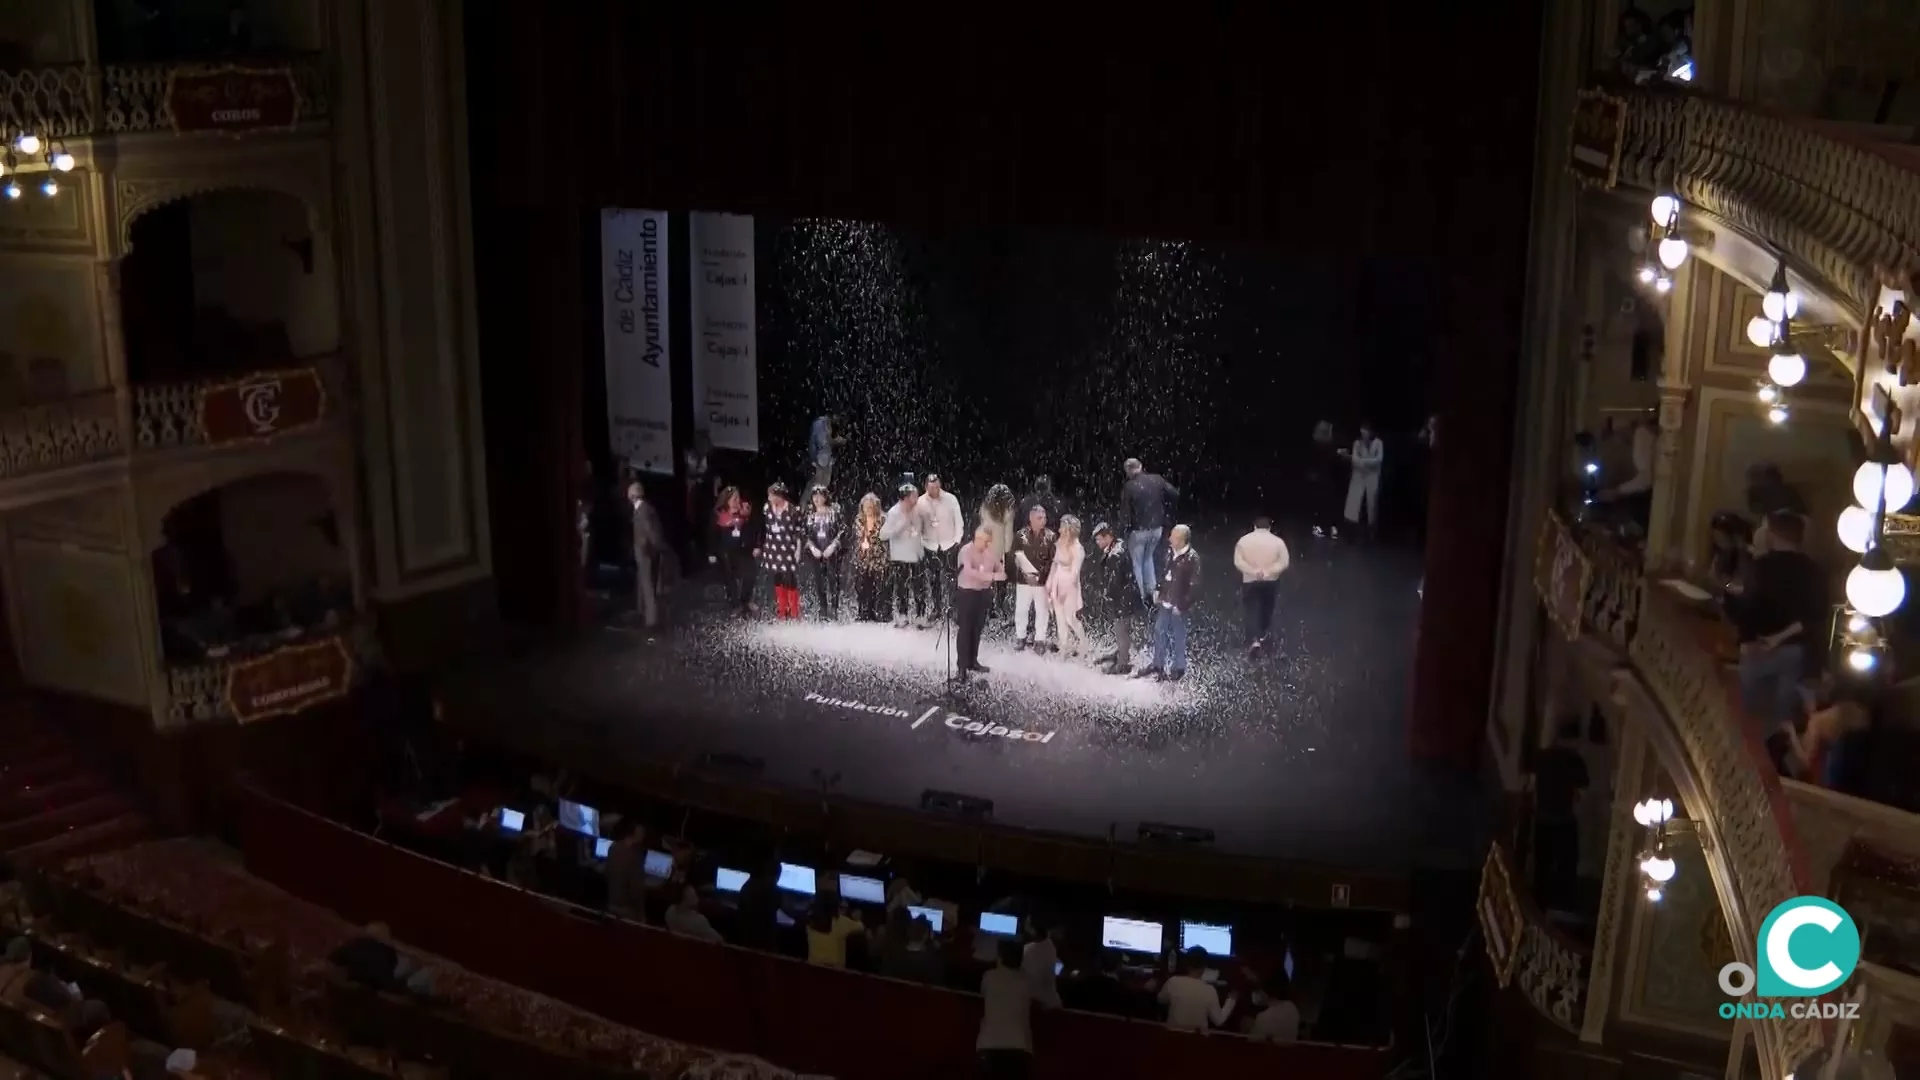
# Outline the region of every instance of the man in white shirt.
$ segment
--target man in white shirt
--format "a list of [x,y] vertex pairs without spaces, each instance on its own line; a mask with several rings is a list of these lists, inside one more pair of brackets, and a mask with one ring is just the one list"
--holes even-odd
[[910,592],[913,602],[915,623],[924,629],[928,624],[926,617],[925,537],[927,516],[920,504],[920,492],[910,483],[903,483],[898,490],[898,501],[885,513],[879,536],[888,543],[888,563],[884,594],[886,610],[896,613],[893,625],[903,628],[908,626],[908,601]]
[[698,890],[692,886],[687,886],[683,890],[679,901],[667,909],[665,916],[665,925],[670,933],[716,944],[723,943],[724,940],[701,911]]
[[1032,923],[1037,939],[1026,944],[1022,954],[1021,969],[1028,982],[1033,999],[1045,1007],[1060,1008],[1061,1000],[1057,985],[1058,945],[1059,927],[1037,917]]
[[1273,532],[1271,518],[1263,516],[1255,519],[1253,530],[1239,539],[1234,550],[1234,565],[1243,577],[1243,602],[1246,617],[1245,644],[1250,656],[1258,656],[1266,645],[1274,611],[1278,579],[1290,567],[1290,556],[1286,543]]
[[1183,973],[1171,976],[1160,989],[1156,999],[1167,1008],[1166,1026],[1170,1029],[1206,1033],[1210,1026],[1224,1026],[1237,1003],[1237,996],[1230,994],[1223,1005],[1215,988],[1203,979],[1209,959],[1205,950],[1195,947],[1182,954]]
[[927,554],[924,570],[928,591],[928,614],[930,621],[937,623],[943,616],[943,597],[949,592],[948,579],[955,571],[958,549],[968,535],[960,503],[953,493],[945,491],[939,475],[930,473],[925,476],[925,489],[919,501],[925,524],[922,540]]
[[1267,990],[1268,1004],[1254,1019],[1247,1031],[1248,1040],[1281,1043],[1291,1043],[1299,1041],[1300,1013],[1296,1004],[1290,1000],[1290,993],[1284,988],[1271,988]]
[[982,976],[980,993],[983,1000],[983,1017],[975,1043],[983,1076],[991,1077],[1022,1078],[1032,1075],[1031,1011],[1034,1001],[1029,982],[1021,971],[1022,957],[1021,943],[1009,937],[999,943],[996,965]]

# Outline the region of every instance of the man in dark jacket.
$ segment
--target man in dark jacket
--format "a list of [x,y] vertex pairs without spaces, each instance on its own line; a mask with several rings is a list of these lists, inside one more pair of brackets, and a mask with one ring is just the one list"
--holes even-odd
[[1188,628],[1200,578],[1200,561],[1190,544],[1190,529],[1185,525],[1176,525],[1170,535],[1171,552],[1166,567],[1162,572],[1155,602],[1157,606],[1153,635],[1153,650],[1149,665],[1135,673],[1135,677],[1153,676],[1158,681],[1177,681],[1185,675],[1187,663]]
[[1118,543],[1113,530],[1107,523],[1102,522],[1095,526],[1094,536],[1099,552],[1089,576],[1093,586],[1088,590],[1110,622],[1114,643],[1112,651],[1099,657],[1096,662],[1104,665],[1108,674],[1123,675],[1131,670],[1132,642],[1131,628],[1134,620],[1142,611],[1142,601],[1133,577],[1130,562],[1122,545]]
[[1169,505],[1179,496],[1179,490],[1157,474],[1147,472],[1139,458],[1128,458],[1123,467],[1127,477],[1121,493],[1121,525],[1137,588],[1142,599],[1151,602],[1159,575],[1157,562]]

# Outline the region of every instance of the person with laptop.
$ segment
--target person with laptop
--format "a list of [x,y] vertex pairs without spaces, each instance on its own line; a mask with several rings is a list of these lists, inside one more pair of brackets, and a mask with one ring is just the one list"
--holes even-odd
[[980,992],[983,1002],[983,1013],[976,1046],[981,1075],[994,1080],[1024,1080],[1032,1074],[1031,1012],[1035,1002],[1029,981],[1022,970],[1023,952],[1017,937],[999,939],[995,965],[981,977]]
[[664,920],[667,929],[670,933],[714,944],[724,943],[724,939],[701,910],[699,891],[690,885],[683,888],[679,900],[668,908]]
[[605,865],[607,888],[607,909],[611,914],[644,923],[645,896],[648,883],[645,869],[646,833],[644,827],[630,825],[609,845]]
[[1159,990],[1156,1000],[1167,1008],[1166,1026],[1170,1029],[1206,1034],[1210,1026],[1223,1026],[1230,1017],[1237,1002],[1237,995],[1229,995],[1223,1005],[1217,990],[1203,978],[1208,968],[1209,955],[1203,948],[1193,947],[1181,954],[1181,972],[1169,977]]
[[1268,981],[1264,989],[1267,1005],[1253,1020],[1247,1031],[1248,1040],[1280,1043],[1298,1042],[1301,1018],[1298,1007],[1291,999],[1291,983],[1283,972],[1276,972]]
[[864,923],[850,914],[844,901],[833,895],[822,895],[817,897],[809,913],[806,930],[808,962],[817,965],[844,969],[847,965],[847,941],[865,931]]
[[1022,956],[1021,968],[1029,981],[1033,999],[1046,1007],[1059,1008],[1061,1003],[1056,973],[1059,963],[1058,941],[1061,935],[1061,926],[1049,916],[1035,914],[1029,921],[1035,939],[1025,945]]
[[916,917],[901,909],[906,918],[890,923],[882,951],[881,974],[887,977],[933,986],[943,985],[945,974],[944,959],[934,939],[930,921]]

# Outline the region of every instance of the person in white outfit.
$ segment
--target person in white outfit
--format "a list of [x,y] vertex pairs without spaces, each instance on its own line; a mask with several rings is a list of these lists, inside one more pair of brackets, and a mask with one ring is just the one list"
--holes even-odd
[[[1014,634],[1017,648],[1025,648],[1030,644],[1037,650],[1047,649],[1051,626],[1051,606],[1046,588],[1055,555],[1057,536],[1047,525],[1047,514],[1044,507],[1035,504],[1029,511],[1027,522],[1014,536],[1013,558],[1016,575]],[[1027,638],[1029,615],[1033,619],[1032,636]]]
[[898,501],[887,511],[879,535],[888,544],[888,563],[885,589],[886,609],[895,613],[894,626],[907,627],[909,592],[912,597],[915,620],[920,627],[926,627],[926,579],[924,573],[925,548],[924,543],[926,516],[919,504],[919,491],[911,484],[903,484],[898,490]]
[[926,554],[923,566],[928,592],[928,613],[930,620],[937,623],[943,618],[943,599],[951,590],[949,579],[956,570],[959,545],[969,536],[960,502],[954,494],[945,490],[938,475],[930,473],[925,476],[925,489],[919,501],[925,520],[925,531],[922,539]]
[[1351,524],[1360,525],[1363,520],[1369,534],[1377,532],[1380,477],[1384,454],[1383,445],[1368,423],[1363,423],[1351,449],[1339,452],[1351,465],[1351,474],[1345,506],[1344,518]]
[[1045,590],[1055,618],[1057,631],[1056,646],[1065,656],[1078,657],[1086,653],[1087,637],[1079,615],[1083,605],[1081,572],[1085,557],[1080,538],[1080,521],[1072,515],[1064,515],[1061,520],[1054,559]]
[[1290,566],[1290,555],[1285,542],[1273,532],[1271,519],[1263,516],[1255,520],[1253,530],[1241,537],[1234,550],[1234,563],[1243,580],[1243,601],[1246,615],[1245,646],[1251,655],[1259,655],[1266,646],[1272,620],[1278,588],[1278,579]]

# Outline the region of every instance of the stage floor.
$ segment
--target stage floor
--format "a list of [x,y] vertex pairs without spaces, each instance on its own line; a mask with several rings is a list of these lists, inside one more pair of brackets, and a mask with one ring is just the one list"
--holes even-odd
[[1384,870],[1474,865],[1482,852],[1484,803],[1474,783],[1410,763],[1404,735],[1420,566],[1412,552],[1292,543],[1295,564],[1281,582],[1272,656],[1249,661],[1240,648],[1242,622],[1228,536],[1199,543],[1205,574],[1192,634],[1189,678],[1175,685],[1110,676],[1063,657],[1014,651],[1004,619],[990,629],[981,653],[992,674],[945,694],[946,643],[940,632],[844,622],[747,620],[721,613],[716,589],[689,583],[675,598],[676,627],[652,635],[616,624],[456,678],[448,690],[458,713],[503,740],[617,779],[621,759],[698,760],[712,753],[759,759],[773,782],[915,808],[928,788],[991,799],[999,823],[1130,839],[1141,821],[1211,828],[1220,851]]

